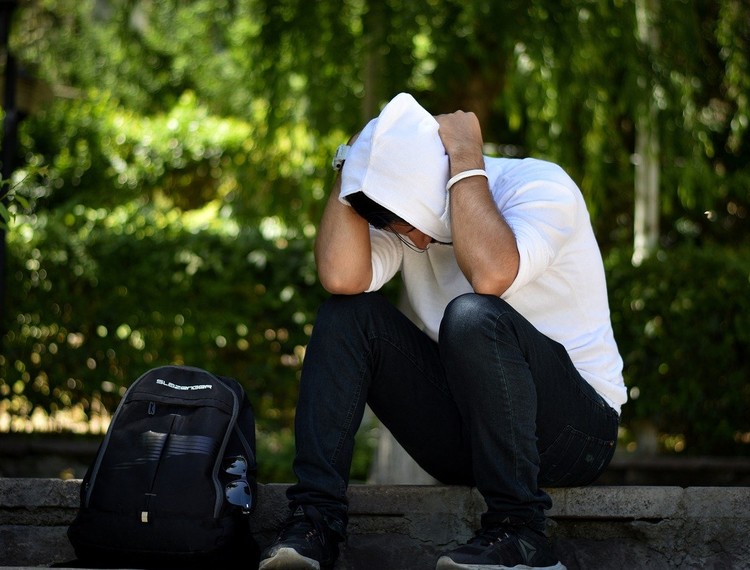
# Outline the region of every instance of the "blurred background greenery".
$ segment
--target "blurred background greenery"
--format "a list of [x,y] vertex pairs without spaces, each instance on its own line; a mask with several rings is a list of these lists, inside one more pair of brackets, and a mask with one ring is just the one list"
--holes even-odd
[[[548,158],[565,166],[584,192],[606,263],[613,319],[631,399],[623,410],[621,450],[689,455],[750,456],[750,364],[745,356],[750,340],[750,258],[748,212],[750,201],[750,4],[743,0],[315,0],[2,0],[3,28],[7,33],[3,62],[3,232],[0,379],[0,432],[102,432],[128,384],[149,368],[166,363],[187,363],[240,379],[257,409],[262,481],[291,481],[292,427],[300,367],[318,304],[323,298],[310,249],[332,177],[331,153],[399,91],[409,91],[432,113],[472,109],[480,118],[489,155]],[[353,478],[365,479],[378,430],[363,428]],[[638,170],[648,164],[657,178],[645,200]],[[643,227],[636,210],[646,204],[657,216]]]

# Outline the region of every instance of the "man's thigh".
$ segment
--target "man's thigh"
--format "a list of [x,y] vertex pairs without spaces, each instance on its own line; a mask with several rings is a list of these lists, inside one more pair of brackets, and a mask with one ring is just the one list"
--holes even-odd
[[368,396],[368,403],[375,414],[416,462],[431,475],[443,483],[472,484],[469,447],[463,433],[460,414],[448,388],[437,344],[394,308],[398,315],[392,315],[398,323],[398,333],[391,328],[388,336],[371,340],[373,347],[372,379]]

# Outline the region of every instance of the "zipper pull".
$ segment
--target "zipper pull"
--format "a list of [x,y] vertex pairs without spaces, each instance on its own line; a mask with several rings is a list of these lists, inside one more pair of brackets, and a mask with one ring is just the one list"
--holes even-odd
[[152,493],[145,493],[144,500],[144,505],[140,513],[140,522],[147,525],[150,521],[149,517],[150,513],[150,502],[155,495]]
[[152,401],[153,402],[149,402],[148,409],[148,415],[154,415],[156,412],[156,403]]

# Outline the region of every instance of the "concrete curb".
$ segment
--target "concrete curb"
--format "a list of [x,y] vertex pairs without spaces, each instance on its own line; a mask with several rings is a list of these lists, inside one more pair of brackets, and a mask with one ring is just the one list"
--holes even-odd
[[[750,569],[750,487],[664,487],[592,486],[584,488],[548,489],[553,501],[549,531],[560,557],[569,569],[690,569],[695,568]],[[414,570],[433,568],[439,553],[468,539],[477,527],[485,505],[477,490],[468,487],[391,485],[352,485],[350,489],[350,535],[335,570],[407,569]],[[74,555],[64,532],[77,511],[80,480],[38,479],[0,479],[0,568],[35,568],[73,560]],[[286,511],[285,484],[260,485],[258,508],[252,520],[253,533],[262,547],[269,543]]]

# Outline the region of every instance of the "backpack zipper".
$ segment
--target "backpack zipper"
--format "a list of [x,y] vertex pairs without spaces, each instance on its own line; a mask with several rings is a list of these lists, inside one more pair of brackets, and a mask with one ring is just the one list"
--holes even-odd
[[[170,440],[175,428],[175,423],[178,417],[173,415],[172,420],[161,448],[159,451],[159,458],[153,476],[149,492],[144,493],[144,503],[140,515],[140,519],[142,523],[148,523],[150,511],[149,509],[151,500],[156,497],[156,493],[153,492],[155,482],[158,476],[159,468],[161,467],[164,454],[169,445]],[[149,401],[147,412],[150,416],[154,414],[156,410],[156,403],[153,401]]]

